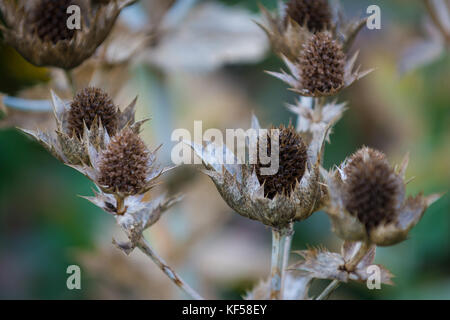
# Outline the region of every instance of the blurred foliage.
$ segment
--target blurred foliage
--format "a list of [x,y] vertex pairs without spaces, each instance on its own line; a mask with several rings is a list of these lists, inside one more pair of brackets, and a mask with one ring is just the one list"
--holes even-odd
[[[357,43],[363,50],[362,64],[367,67],[376,67],[376,71],[354,88],[347,90],[340,99],[349,101],[349,109],[333,131],[332,144],[326,146],[325,167],[329,168],[339,163],[363,144],[368,144],[386,151],[394,163],[407,151],[411,151],[411,161],[407,176],[416,178],[409,184],[408,193],[448,192],[450,185],[450,95],[449,89],[450,55],[401,78],[397,73],[396,36],[406,30],[420,33],[417,26],[422,19],[424,11],[420,1],[399,0],[365,1],[342,1],[350,16],[364,13],[364,8],[375,2],[381,6],[383,15],[383,30],[363,33]],[[73,170],[60,164],[38,145],[14,129],[0,131],[0,298],[76,299],[89,297],[94,282],[83,279],[83,291],[70,291],[66,289],[66,267],[74,262],[70,249],[92,249],[100,232],[112,224],[112,219],[76,195],[91,194],[89,182]],[[359,284],[341,285],[334,297],[374,299],[387,298],[431,299],[450,299],[450,197],[448,193],[427,211],[419,225],[412,231],[411,239],[393,247],[378,249],[376,261],[386,266],[396,275],[395,286],[372,291]],[[228,66],[221,71],[234,82],[259,107],[255,112],[264,124],[287,123],[294,118],[283,105],[287,102],[293,102],[295,97],[281,82],[263,73],[264,70],[279,70],[283,64],[273,55],[268,55],[266,59],[255,65],[242,65]],[[47,79],[47,70],[35,68],[22,59],[13,49],[0,45],[0,91],[13,94],[19,89]],[[330,224],[325,214],[320,212],[296,226],[293,250],[304,249],[306,245],[324,245],[338,251],[340,242],[330,231]],[[244,6],[257,13],[257,2],[274,9],[274,0],[222,0],[224,4]],[[237,298],[252,285],[246,282],[218,289],[220,297]],[[383,114],[381,121],[371,121],[374,110]],[[270,233],[263,228],[267,242],[266,248],[270,251]],[[242,223],[242,218],[234,214],[233,223]],[[324,286],[323,282],[318,281],[315,287]],[[370,41],[364,41],[365,35]],[[211,185],[211,192],[216,192]]]

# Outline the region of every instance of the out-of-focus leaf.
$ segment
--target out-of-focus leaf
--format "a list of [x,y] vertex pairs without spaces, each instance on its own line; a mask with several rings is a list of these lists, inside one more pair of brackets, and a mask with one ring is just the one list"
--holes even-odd
[[407,49],[404,53],[399,65],[399,72],[403,74],[432,62],[441,56],[444,52],[444,44],[440,42],[433,41],[427,40],[422,40]]
[[179,27],[165,31],[164,37],[158,45],[145,51],[141,57],[144,61],[168,71],[177,71],[181,70],[194,71],[211,71],[228,63],[255,62],[262,59],[268,47],[267,39],[264,34],[252,20],[253,16],[245,10],[237,8],[231,8],[214,3],[204,3],[194,8]]

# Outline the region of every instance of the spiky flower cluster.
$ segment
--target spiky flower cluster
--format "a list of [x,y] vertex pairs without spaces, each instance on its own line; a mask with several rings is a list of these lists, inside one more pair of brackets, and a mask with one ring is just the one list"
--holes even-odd
[[361,150],[355,153],[349,160],[344,170],[346,177],[345,185],[346,193],[345,206],[348,211],[359,219],[365,226],[368,231],[382,224],[386,224],[392,222],[395,217],[395,211],[397,208],[397,199],[402,190],[403,181],[394,171],[389,164],[384,154],[378,151],[369,148],[367,151]]
[[345,72],[345,55],[340,44],[330,36],[332,35],[327,32],[321,32],[316,34],[304,45],[304,49],[301,54],[299,60],[301,83],[301,87],[311,93],[319,92],[324,93],[329,93],[337,90],[344,86]]
[[94,122],[95,121],[100,121],[104,128],[108,131],[109,135],[113,135],[116,133],[118,124],[118,109],[114,104],[112,100],[106,92],[99,88],[91,87],[87,87],[78,92],[71,104],[68,116],[68,129],[70,134],[74,134],[77,136],[82,136],[85,123],[89,130]]
[[72,0],[39,0],[34,6],[33,10],[30,14],[30,18],[29,23],[33,33],[37,34],[42,41],[50,41],[55,44],[59,41],[64,40],[69,40],[73,38],[76,30],[72,30],[67,27],[67,18],[68,20],[67,8],[75,2]]
[[[289,196],[296,185],[301,179],[305,171],[307,158],[307,149],[301,137],[293,126],[284,127],[283,125],[278,128],[279,132],[279,169],[277,173],[273,175],[261,175],[261,167],[264,167],[259,160],[256,166],[256,174],[261,185],[264,184],[264,193],[267,198],[273,199],[277,193]],[[271,154],[271,137],[269,133],[267,136],[267,154]]]
[[146,180],[148,173],[149,151],[140,137],[130,129],[126,128],[113,138],[107,148],[102,154],[99,165],[99,173],[98,182],[101,186],[114,192],[119,192],[125,194],[139,194],[146,186]]
[[332,17],[330,7],[327,0],[290,0],[287,4],[286,8],[286,12],[285,23],[287,23],[287,19],[290,18],[296,22],[301,26],[306,25],[309,31],[314,33],[331,27],[332,21]]

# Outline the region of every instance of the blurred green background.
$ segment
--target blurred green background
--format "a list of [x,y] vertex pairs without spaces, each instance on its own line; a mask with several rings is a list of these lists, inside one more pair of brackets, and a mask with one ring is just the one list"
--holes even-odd
[[[360,61],[365,68],[376,68],[375,72],[346,91],[339,97],[339,101],[348,101],[348,110],[335,128],[331,144],[326,147],[325,166],[329,168],[338,164],[362,145],[372,146],[385,151],[393,162],[398,162],[407,150],[412,155],[407,175],[415,178],[408,186],[407,192],[414,195],[422,190],[425,194],[449,191],[450,182],[450,56],[447,52],[431,63],[403,75],[398,74],[398,60],[408,40],[424,36],[421,25],[425,12],[422,1],[342,1],[349,16],[361,16],[369,4],[378,4],[382,10],[382,30],[362,32],[354,46],[361,49]],[[95,254],[99,239],[111,247],[109,230],[114,228],[113,219],[77,195],[91,195],[91,183],[72,169],[61,164],[41,147],[13,128],[0,130],[0,299],[70,299],[107,298],[111,296],[99,293],[100,277],[93,272],[83,272],[82,290],[69,291],[66,287],[66,266],[80,263],[78,252],[94,252],[87,259],[102,263],[102,257]],[[450,299],[450,199],[447,193],[427,211],[424,217],[411,233],[410,239],[396,246],[378,249],[376,262],[385,265],[395,276],[395,286],[369,291],[364,285],[354,284],[342,285],[333,297],[362,299]],[[284,66],[275,55],[269,52],[259,63],[245,64],[231,64],[213,72],[252,102],[239,112],[248,120],[253,110],[264,124],[287,123],[295,119],[284,106],[285,102],[293,103],[296,96],[288,91],[283,83],[265,74],[263,70],[278,70]],[[0,91],[12,95],[22,89],[47,80],[47,71],[30,66],[11,48],[0,45]],[[330,232],[330,224],[325,214],[321,212],[296,225],[293,249],[305,249],[307,245],[323,244],[333,250],[339,250],[340,241]],[[261,250],[270,251],[270,231],[221,207],[230,217],[221,227],[246,233],[262,242]],[[206,285],[216,298],[238,298],[255,283],[254,279],[214,282]],[[205,185],[204,201],[208,201],[210,194],[217,194],[213,184],[196,173],[179,174],[181,189],[190,189],[191,179],[202,179]],[[173,223],[172,233],[182,232],[189,221],[182,220],[180,212],[163,219],[165,224]],[[180,101],[185,93],[180,89],[182,80],[172,80],[168,84],[172,102]],[[256,0],[222,0],[225,5],[237,5],[258,13]],[[193,268],[179,263],[183,275],[198,285],[202,283]],[[137,66],[132,71],[132,81],[139,82],[143,73],[152,73],[151,69]],[[139,296],[128,288],[116,296],[122,298],[147,298],[153,295]],[[274,8],[274,0],[260,1],[269,8]],[[215,103],[211,101],[211,113],[223,114],[224,110],[214,110]],[[149,127],[158,119],[158,109],[152,111],[153,120]],[[327,284],[319,281],[314,285],[313,292]],[[211,229],[211,238],[219,230]],[[152,283],[148,283],[148,290],[152,292]],[[181,111],[175,117],[184,117]],[[184,210],[181,204],[177,211]]]

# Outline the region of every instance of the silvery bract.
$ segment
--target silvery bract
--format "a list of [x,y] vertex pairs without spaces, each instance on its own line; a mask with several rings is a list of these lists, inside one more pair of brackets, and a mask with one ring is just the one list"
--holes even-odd
[[[421,194],[414,197],[405,197],[405,190],[406,184],[405,180],[405,174],[409,159],[408,154],[397,169],[396,167],[395,173],[402,182],[400,191],[395,198],[395,208],[390,222],[382,223],[368,230],[362,222],[354,215],[347,211],[344,204],[349,195],[346,192],[345,184],[347,178],[344,170],[347,164],[348,159],[342,163],[340,167],[329,172],[326,177],[329,193],[329,202],[325,209],[331,220],[334,232],[343,239],[351,241],[363,241],[381,246],[386,246],[393,245],[406,239],[410,230],[419,222],[427,208],[433,203],[441,197],[437,193],[426,197]],[[369,152],[369,148],[364,148],[361,152]]]
[[[225,146],[221,146],[224,154],[223,159],[226,159],[228,155],[235,159],[235,164],[228,164],[222,165],[220,161],[222,157],[218,157],[217,147],[210,143],[204,147],[193,142],[189,143],[197,155],[201,158],[206,169],[204,173],[210,176],[222,197],[233,210],[245,217],[259,221],[266,225],[276,228],[283,228],[293,221],[305,220],[313,213],[320,209],[326,196],[326,192],[320,182],[320,164],[323,152],[323,145],[329,129],[328,125],[321,130],[308,134],[302,135],[305,143],[308,147],[307,154],[306,169],[303,176],[289,195],[278,193],[271,199],[264,196],[264,186],[260,184],[253,165],[247,164],[237,164],[236,156]],[[260,130],[260,126],[257,118],[253,115],[252,124],[252,129]]]
[[292,272],[299,272],[304,276],[320,279],[338,280],[342,282],[354,281],[359,282],[366,282],[370,276],[374,273],[375,268],[379,275],[380,283],[393,285],[391,279],[393,276],[383,265],[373,264],[375,256],[376,247],[372,246],[358,263],[353,271],[347,271],[344,266],[350,261],[359,249],[357,246],[361,244],[357,242],[346,242],[342,244],[341,253],[334,253],[322,248],[305,250],[296,252],[304,258],[288,268]]
[[[263,20],[258,24],[266,33],[272,45],[273,50],[279,55],[285,57],[291,61],[296,61],[300,53],[303,49],[303,45],[312,34],[306,25],[301,25],[291,18],[287,18],[287,6],[283,1],[278,0],[278,12],[272,13],[262,6],[260,6]],[[344,18],[343,10],[337,4],[335,8],[331,8],[331,25],[327,28],[332,33],[334,38],[338,39],[346,51],[350,48],[357,35],[361,31],[365,24],[367,19],[357,19],[350,21]]]
[[[69,103],[65,102],[52,91],[52,101],[57,128],[54,132],[45,132],[38,130],[37,131],[21,129],[34,138],[45,147],[57,158],[61,161],[67,164],[80,164],[83,162],[89,165],[89,158],[87,150],[87,141],[96,149],[105,145],[105,139],[109,140],[109,135],[101,123],[101,121],[94,121],[92,126],[88,129],[85,125],[83,137],[79,137],[71,133],[68,128],[68,116],[70,108]],[[121,130],[128,125],[132,125],[138,130],[143,121],[135,122],[135,108],[137,97],[122,112],[118,110],[118,130]]]

